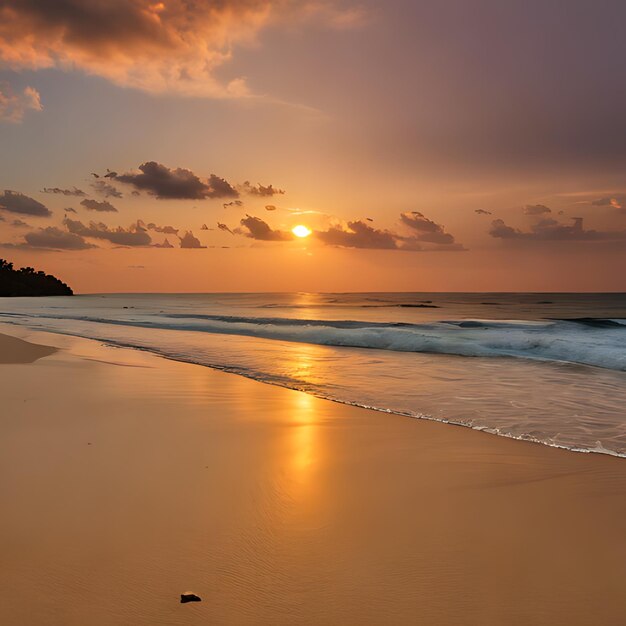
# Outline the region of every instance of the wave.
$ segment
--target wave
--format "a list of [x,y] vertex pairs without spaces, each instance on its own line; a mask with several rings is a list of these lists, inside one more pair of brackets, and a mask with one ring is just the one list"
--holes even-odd
[[[191,314],[186,313],[156,314],[137,313],[130,311],[123,317],[88,315],[32,315],[28,317],[73,320],[134,327],[238,335],[267,339],[339,347],[453,355],[468,357],[510,357],[579,364],[626,371],[626,319],[583,318],[533,321],[519,320],[442,320],[437,322],[420,324],[400,322],[395,323],[348,320],[331,320]],[[5,313],[0,316],[12,316]]]

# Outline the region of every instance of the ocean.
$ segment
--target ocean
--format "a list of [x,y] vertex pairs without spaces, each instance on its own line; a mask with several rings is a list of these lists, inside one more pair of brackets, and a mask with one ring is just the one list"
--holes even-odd
[[288,293],[280,294],[116,294],[37,298],[6,298],[0,300],[0,320],[41,330],[90,338],[111,344],[150,351],[168,358],[203,365],[340,402],[413,418],[434,420],[581,452],[594,452],[626,457],[626,294],[472,293]]

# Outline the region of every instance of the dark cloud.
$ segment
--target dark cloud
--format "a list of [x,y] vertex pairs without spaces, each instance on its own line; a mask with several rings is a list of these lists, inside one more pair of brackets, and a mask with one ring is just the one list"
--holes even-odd
[[597,199],[598,200],[591,201],[591,205],[596,206],[610,206],[611,204],[611,198],[609,197],[604,197]]
[[530,227],[530,231],[524,231],[507,225],[502,219],[493,220],[489,233],[492,237],[509,240],[540,241],[595,241],[626,240],[626,231],[606,231],[584,230],[582,217],[575,217],[572,224],[561,223],[551,218],[545,218]]
[[84,207],[89,210],[100,212],[118,212],[117,208],[116,208],[111,204],[107,201],[99,201],[92,199],[84,199],[79,203]]
[[131,172],[116,176],[115,180],[131,185],[140,190],[145,191],[159,199],[200,199],[238,197],[238,192],[227,181],[213,174],[206,179],[202,180],[190,170],[179,168],[172,169],[153,161],[140,164],[138,172]]
[[36,200],[21,193],[9,190],[5,190],[3,194],[0,194],[0,208],[10,212],[30,215],[35,216],[48,217],[53,214],[46,206]]
[[206,197],[210,198],[214,198],[237,197],[239,194],[226,180],[211,173],[207,180],[207,192]]
[[488,211],[481,208],[473,210],[475,213],[483,215],[490,215],[493,213],[490,211]]
[[372,227],[360,220],[347,222],[347,226],[331,226],[327,231],[317,231],[313,234],[317,239],[328,245],[353,248],[370,249],[398,249],[398,236],[390,231],[377,229]]
[[234,233],[226,224],[217,222],[217,225],[220,230],[230,233],[232,236]]
[[265,208],[268,211],[276,211],[277,209],[278,208],[274,205],[266,205]]
[[42,190],[43,193],[55,194],[59,194],[67,196],[85,197],[86,193],[82,190],[78,188],[74,187],[71,189],[66,189],[55,187],[51,188],[47,187]]
[[245,229],[237,229],[236,232],[250,238],[263,241],[289,241],[294,239],[294,235],[290,232],[274,230],[264,221],[259,218],[248,215],[239,222]]
[[[117,198],[122,198],[123,194],[114,186],[101,179],[98,179],[93,181],[90,185],[95,192],[100,195],[106,198],[110,197]],[[110,173],[105,176],[110,176]]]
[[102,223],[89,222],[89,225],[84,225],[81,221],[75,220],[65,217],[63,222],[69,232],[79,235],[83,237],[105,240],[117,245],[124,246],[147,246],[151,244],[151,239],[148,233],[144,229],[138,228],[135,223],[128,228],[119,227],[115,228],[110,228]]
[[153,247],[158,248],[164,248],[171,249],[175,247],[170,243],[168,239],[166,238],[163,243],[158,244],[160,243],[153,244]]
[[14,213],[21,213],[25,215],[33,215],[41,217],[50,217],[52,211],[35,199],[18,192],[5,189],[3,194],[0,194],[0,209]]
[[149,223],[147,226],[148,230],[152,230],[152,231],[161,233],[177,235],[179,231],[179,229],[173,227],[168,225],[163,226],[159,226],[153,223]]
[[76,214],[78,212],[73,208],[65,208],[64,211],[66,213],[72,213]]
[[[454,242],[452,235],[444,232],[442,227],[427,219],[421,213],[415,212],[400,215],[406,225],[417,231],[417,235],[405,236],[392,231],[374,228],[364,220],[355,220],[342,224],[333,225],[326,230],[315,230],[311,235],[314,239],[327,245],[350,248],[415,251],[422,250],[464,250],[463,246]],[[272,229],[269,224],[260,218],[248,215],[240,221],[243,228],[236,228],[234,233],[262,241],[291,241],[296,238],[291,232]],[[422,242],[436,245],[428,248],[422,248]],[[219,228],[231,232],[225,225],[217,223]]]
[[444,245],[455,244],[455,240],[453,236],[445,231],[444,227],[425,217],[422,213],[414,211],[415,212],[405,212],[400,215],[400,219],[402,223],[418,233],[414,236],[417,241]]
[[590,203],[594,206],[609,206],[616,209],[623,209],[622,200],[615,197],[604,197],[593,201]]
[[180,247],[187,249],[199,249],[206,248],[206,246],[202,245],[199,239],[196,238],[191,231],[187,231],[184,236],[180,238]]
[[18,219],[11,221],[11,225],[15,227],[30,227],[30,225],[22,220]]
[[87,242],[79,235],[67,232],[56,227],[47,227],[25,234],[23,242],[15,244],[10,243],[0,244],[4,247],[29,249],[56,250],[82,250],[97,247]]
[[550,208],[546,206],[541,204],[535,205],[526,205],[523,210],[523,213],[527,215],[539,215],[548,213],[552,212]]
[[239,200],[235,200],[225,203],[223,203],[223,208],[228,208],[232,206],[241,207],[243,206],[243,202]]
[[143,220],[137,220],[137,227],[140,228],[160,233],[178,235],[179,229],[167,225],[165,226],[161,226],[154,223],[150,223],[146,224]]
[[[449,240],[448,234],[435,231],[407,237],[388,230],[377,229],[361,220],[349,221],[346,225],[335,225],[325,231],[314,231],[314,236],[324,244],[350,248],[395,250],[404,251],[460,251],[465,250],[462,245]],[[427,248],[421,244],[424,242],[438,244]],[[417,219],[422,214],[405,214]]]
[[240,187],[241,191],[250,195],[258,196],[263,197],[271,197],[277,195],[285,194],[285,190],[274,188],[272,184],[265,186],[260,184],[252,185],[249,181],[245,181]]
[[206,231],[210,230],[209,229],[209,226],[208,228],[207,224],[202,224],[201,229],[201,230]]

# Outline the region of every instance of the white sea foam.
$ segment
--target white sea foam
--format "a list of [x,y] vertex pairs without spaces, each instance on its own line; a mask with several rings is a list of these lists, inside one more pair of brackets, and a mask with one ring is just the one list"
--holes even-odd
[[[473,357],[514,357],[581,364],[626,371],[626,327],[618,320],[589,319],[570,321],[477,320],[445,321],[424,324],[370,323],[351,320],[311,320],[303,319],[171,314],[159,315],[132,315],[124,317],[84,316],[67,315],[57,318],[135,327],[235,335],[330,346],[424,353],[434,353]],[[39,315],[36,317],[55,319],[56,315]]]
[[[65,334],[72,334],[150,351],[172,359],[195,363],[341,402],[384,412],[460,425],[498,435],[586,452],[626,456],[626,378],[626,350],[625,299],[612,295],[601,297],[565,296],[554,306],[536,295],[498,295],[497,307],[493,297],[452,295],[439,299],[436,308],[405,307],[407,302],[420,302],[411,295],[365,297],[356,295],[314,296],[307,294],[244,294],[240,295],[182,295],[90,296],[49,300],[15,299],[1,303],[0,320]],[[391,303],[384,308],[370,308],[362,303],[381,300]],[[532,307],[519,303],[528,300],[537,301]],[[488,304],[475,304],[478,299],[490,300]]]

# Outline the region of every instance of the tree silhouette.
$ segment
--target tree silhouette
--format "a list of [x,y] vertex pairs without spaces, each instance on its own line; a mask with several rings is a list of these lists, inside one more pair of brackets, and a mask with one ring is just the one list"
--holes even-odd
[[0,259],[0,296],[4,297],[9,296],[41,296],[64,295],[73,295],[72,289],[67,285],[55,277],[42,271],[37,271],[31,267],[23,267],[18,270],[14,269],[14,264],[4,259]]

